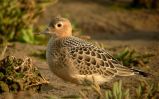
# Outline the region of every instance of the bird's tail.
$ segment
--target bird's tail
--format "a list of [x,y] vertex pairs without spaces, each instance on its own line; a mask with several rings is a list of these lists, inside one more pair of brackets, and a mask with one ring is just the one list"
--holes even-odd
[[118,65],[120,66],[116,66],[117,71],[118,69],[118,74],[116,75],[121,76],[125,76],[138,75],[142,75],[144,77],[150,76],[151,74],[145,72],[137,69],[125,67],[126,66]]
[[131,68],[131,70],[132,70],[136,73],[134,74],[143,75],[141,76],[146,77],[151,76],[151,74],[149,73],[147,73],[143,71],[137,69]]

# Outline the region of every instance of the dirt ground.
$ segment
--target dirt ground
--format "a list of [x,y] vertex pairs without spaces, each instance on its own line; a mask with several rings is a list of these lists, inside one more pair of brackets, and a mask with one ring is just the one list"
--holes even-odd
[[[140,52],[150,52],[156,55],[150,58],[151,61],[147,64],[148,68],[141,67],[139,68],[157,76],[152,78],[130,77],[125,77],[119,78],[123,81],[125,89],[129,87],[133,97],[133,91],[137,88],[139,79],[151,79],[157,82],[159,81],[159,72],[158,74],[159,65],[159,14],[154,13],[149,11],[139,10],[141,11],[131,10],[123,10],[125,9],[117,10],[116,8],[108,7],[106,3],[97,2],[89,0],[86,2],[83,0],[59,0],[59,2],[47,8],[46,12],[44,14],[41,18],[39,24],[46,24],[50,20],[52,16],[59,14],[70,18],[73,24],[77,24],[77,28],[82,30],[83,34],[88,35],[92,38],[92,41],[101,42],[113,55],[114,51],[113,52],[112,48],[116,48],[120,47],[125,48],[125,46],[130,48],[135,49]],[[15,42],[11,43],[7,50],[6,55],[11,55],[22,58],[31,57],[34,65],[38,67],[43,76],[51,82],[48,86],[44,86],[39,94],[33,95],[32,99],[48,99],[47,96],[55,96],[59,97],[71,95],[79,95],[79,92],[83,86],[76,85],[62,80],[51,73],[45,59],[42,59],[38,56],[33,54],[42,51],[46,50],[46,45],[34,45]],[[89,98],[92,99],[94,98]]]
[[[55,96],[59,97],[73,95],[79,95],[80,90],[85,87],[81,86],[79,86],[62,80],[50,72],[49,68],[45,60],[46,59],[42,59],[37,56],[33,55],[34,52],[41,51],[45,50],[46,47],[45,46],[33,45],[18,43],[14,43],[14,45],[9,47],[6,55],[11,55],[22,58],[28,57],[32,58],[33,62],[33,66],[37,66],[40,71],[44,77],[50,81],[50,84],[48,85],[43,87],[41,92],[38,94],[33,95],[32,99],[47,99],[47,96]],[[127,47],[135,49],[138,51],[155,53],[155,56],[149,59],[151,60],[150,63],[146,64],[148,65],[148,68],[145,69],[145,67],[140,67],[141,70],[144,70],[156,76],[152,78],[145,78],[136,76],[130,77],[121,77],[114,80],[112,82],[116,81],[120,79],[122,80],[125,89],[126,88],[130,88],[131,95],[133,96],[135,88],[137,88],[139,85],[139,79],[148,79],[158,82],[159,80],[158,75],[159,75],[158,71],[159,61],[158,62],[159,56],[159,45],[158,47],[159,43],[158,41],[152,41],[134,40],[127,41],[115,40],[102,40],[104,41],[99,41],[101,42],[105,45],[106,45],[108,49],[110,49],[118,47],[123,47],[127,46]],[[114,51],[109,50],[111,54],[112,52],[112,55]],[[107,84],[111,86],[112,86],[111,82]],[[89,95],[91,94],[93,93],[89,93]],[[92,99],[94,98],[89,98]]]

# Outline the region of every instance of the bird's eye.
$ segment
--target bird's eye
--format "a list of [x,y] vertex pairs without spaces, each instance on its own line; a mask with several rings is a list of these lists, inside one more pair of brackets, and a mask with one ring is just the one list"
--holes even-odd
[[56,26],[58,28],[62,27],[64,25],[61,23],[57,23]]
[[58,27],[61,27],[63,25],[61,24],[57,24]]

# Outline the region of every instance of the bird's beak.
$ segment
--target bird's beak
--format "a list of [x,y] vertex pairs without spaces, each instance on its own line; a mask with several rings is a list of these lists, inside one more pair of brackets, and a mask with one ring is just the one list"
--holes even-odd
[[44,31],[40,32],[40,34],[49,34],[49,28],[46,28]]
[[37,33],[35,34],[50,34],[49,29],[47,27],[44,31]]

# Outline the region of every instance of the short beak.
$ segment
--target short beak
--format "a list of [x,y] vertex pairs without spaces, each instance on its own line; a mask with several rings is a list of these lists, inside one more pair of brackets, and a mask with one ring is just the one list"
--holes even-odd
[[47,28],[43,31],[38,33],[34,33],[37,34],[50,34],[49,31],[49,29]]

